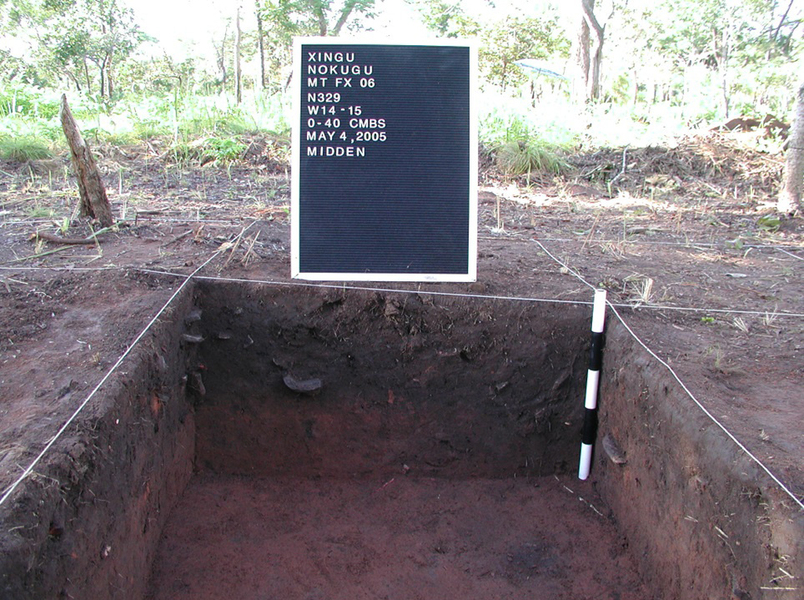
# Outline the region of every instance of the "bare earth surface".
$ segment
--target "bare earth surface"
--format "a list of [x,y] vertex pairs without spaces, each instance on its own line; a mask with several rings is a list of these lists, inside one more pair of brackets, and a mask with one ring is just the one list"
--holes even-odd
[[[799,218],[767,222],[782,167],[780,158],[747,149],[739,138],[713,134],[681,141],[677,147],[620,150],[573,158],[574,170],[561,179],[505,180],[486,167],[480,181],[478,283],[470,285],[377,286],[590,303],[593,286],[601,286],[635,335],[673,369],[698,401],[799,500],[804,496],[802,371],[804,338],[803,288],[804,222]],[[443,481],[403,478],[366,482],[278,481],[201,473],[192,482],[180,511],[170,522],[155,570],[154,598],[203,598],[210,585],[197,574],[216,580],[234,598],[532,597],[579,598],[647,598],[614,527],[594,511],[595,489],[572,479]],[[124,217],[118,230],[101,234],[99,243],[65,246],[31,239],[37,230],[80,239],[90,233],[88,223],[70,219],[78,195],[64,159],[34,164],[0,163],[0,488],[6,490],[134,340],[186,276],[211,259],[198,275],[289,283],[288,169],[275,158],[271,142],[255,138],[242,164],[180,167],[152,147],[99,150],[115,215]],[[568,569],[583,554],[604,555],[623,572]],[[280,530],[259,529],[269,518],[244,522],[245,515],[283,514]],[[550,518],[559,508],[570,513],[574,527]],[[541,508],[534,514],[528,500],[537,485]],[[210,554],[189,554],[198,547],[210,547]],[[581,534],[590,520],[595,535]],[[171,559],[169,573],[158,566]],[[382,582],[394,582],[395,595]],[[689,411],[702,410],[690,400]]]
[[235,598],[361,599],[408,598],[412,599],[449,598],[600,598],[643,599],[649,597],[637,577],[625,544],[610,524],[554,477],[535,480],[465,480],[392,478],[385,482],[338,480],[258,479],[237,477],[203,476],[196,478],[169,522],[156,564],[152,599],[218,599],[222,589]]

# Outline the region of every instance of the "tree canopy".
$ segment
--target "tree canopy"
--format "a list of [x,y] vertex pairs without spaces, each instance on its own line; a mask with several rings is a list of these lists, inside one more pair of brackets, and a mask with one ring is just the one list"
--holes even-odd
[[78,88],[105,98],[114,95],[114,71],[118,64],[128,59],[145,36],[136,24],[133,11],[120,5],[117,0],[16,0],[2,4],[2,26],[5,33],[15,37],[20,44],[30,49],[29,65],[36,73],[40,82],[68,79]]
[[[580,60],[593,69],[584,82],[585,96],[594,101],[646,106],[663,103],[681,108],[684,119],[723,120],[735,114],[788,114],[801,71],[804,8],[799,0],[575,0],[568,4],[512,0],[255,0],[241,5],[244,17],[239,56],[244,62],[243,83],[270,93],[282,92],[289,74],[291,39],[299,35],[345,35],[362,30],[371,31],[382,14],[406,5],[433,36],[474,38],[478,41],[480,70],[484,84],[510,94],[523,93],[530,74],[516,63],[524,59],[539,59],[553,71],[572,80]],[[178,85],[187,90],[212,84],[222,90],[234,85],[226,74],[234,71],[234,13],[218,23],[218,31],[206,43],[215,50],[215,58],[206,65],[196,54],[179,61],[136,54],[146,35],[136,21],[136,14],[119,0],[0,0],[0,27],[5,41],[0,46],[0,79],[62,89],[67,84],[93,96],[110,99],[127,91]],[[580,52],[580,41],[585,39],[586,53]]]

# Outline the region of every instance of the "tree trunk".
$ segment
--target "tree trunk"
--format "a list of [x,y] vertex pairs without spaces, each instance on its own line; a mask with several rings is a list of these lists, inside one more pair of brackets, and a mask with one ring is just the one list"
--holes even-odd
[[91,79],[87,62],[85,58],[83,60],[84,71],[86,86],[87,93],[91,93]]
[[582,17],[575,44],[576,48],[575,53],[577,68],[577,78],[574,85],[573,94],[577,101],[588,101],[597,99],[599,95],[600,78],[605,28],[600,25],[594,14],[594,0],[580,0],[581,5]]
[[107,94],[110,101],[113,97],[114,91],[114,86],[112,70],[113,58],[113,53],[107,53],[105,61],[106,82]]
[[[730,48],[730,30],[727,23],[721,33],[713,28],[713,53],[717,58],[721,89],[724,118],[729,120],[730,114],[730,95],[729,72]],[[720,42],[718,45],[718,38],[720,35]]]
[[240,7],[238,7],[236,12],[235,25],[236,29],[235,36],[234,62],[235,76],[235,88],[236,104],[239,105],[242,101],[242,82],[241,59],[241,38],[240,15]]
[[111,227],[114,223],[111,207],[99,173],[90,149],[80,132],[68,105],[66,95],[63,94],[61,99],[60,116],[62,127],[70,147],[72,161],[78,181],[80,200],[80,215],[95,218],[104,227]]
[[326,18],[323,7],[319,3],[314,9],[314,13],[316,16],[319,26],[319,35],[323,37],[327,35],[328,30],[328,26]]
[[590,53],[590,70],[587,82],[587,90],[586,94],[587,100],[594,100],[599,98],[600,79],[602,58],[602,51],[604,40],[604,27],[599,24],[593,12],[594,6],[594,0],[583,0],[584,17],[588,25],[590,32],[590,40],[591,44]]
[[81,92],[81,83],[77,76],[75,75],[71,72],[70,71],[66,71],[68,78],[72,81],[76,88],[76,92]]
[[340,35],[341,30],[347,21],[357,2],[357,0],[347,0],[342,10],[338,20],[332,30],[332,35],[336,36]]
[[264,34],[262,22],[262,18],[260,14],[259,0],[255,0],[258,38],[258,46],[260,61],[260,89],[265,92],[266,86],[265,57],[265,49]]
[[786,157],[785,173],[780,194],[778,199],[777,208],[780,213],[792,214],[798,211],[801,207],[804,184],[804,81],[798,89],[794,118],[788,142]]
[[590,32],[586,19],[582,16],[580,21],[580,25],[574,43],[574,55],[576,63],[576,67],[575,71],[576,75],[573,79],[572,94],[573,99],[578,105],[583,103],[587,100],[586,93],[587,85],[590,69],[590,54],[589,50]]
[[221,73],[221,77],[222,89],[225,91],[228,80],[228,71],[226,65],[226,45],[228,33],[228,25],[227,23],[220,46],[217,52],[218,63]]
[[778,25],[775,30],[769,31],[771,46],[768,51],[767,59],[770,60],[772,57],[772,47],[777,40],[781,29],[785,23],[790,10],[794,1],[795,0],[790,0],[790,1],[780,20]]

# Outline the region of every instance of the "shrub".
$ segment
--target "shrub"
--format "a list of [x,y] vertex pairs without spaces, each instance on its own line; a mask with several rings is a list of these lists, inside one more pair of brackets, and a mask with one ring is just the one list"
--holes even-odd
[[245,145],[234,138],[219,138],[213,137],[206,140],[204,153],[215,161],[225,163],[232,162],[241,158],[246,149]]
[[230,163],[242,158],[247,146],[235,138],[206,137],[187,143],[178,143],[172,147],[172,155],[175,162],[184,165],[195,162],[205,164],[209,162],[224,163]]

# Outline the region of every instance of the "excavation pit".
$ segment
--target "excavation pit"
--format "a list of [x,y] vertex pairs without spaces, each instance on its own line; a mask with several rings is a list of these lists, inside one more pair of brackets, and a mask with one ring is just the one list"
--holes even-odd
[[[644,598],[636,571],[613,525],[588,500],[582,501],[564,474],[572,468],[578,450],[579,404],[587,335],[583,310],[560,310],[521,304],[503,308],[500,302],[448,301],[434,296],[332,291],[302,294],[272,291],[237,296],[218,286],[200,296],[201,318],[191,333],[206,339],[200,350],[202,398],[194,385],[197,473],[166,525],[149,590],[153,599],[241,597],[266,598],[330,598],[545,597],[603,597],[616,588],[623,598]],[[607,558],[602,564],[588,559],[592,547]]]
[[[201,282],[178,297],[130,358],[126,368],[22,488],[3,517],[3,598],[335,598],[681,598],[726,597],[735,590],[760,599],[781,557],[796,559],[801,521],[711,423],[685,403],[674,382],[651,362],[614,321],[608,328],[601,388],[601,433],[618,442],[626,459],[615,464],[598,443],[590,482],[576,479],[591,307],[432,294]],[[773,598],[794,597],[775,590]]]

